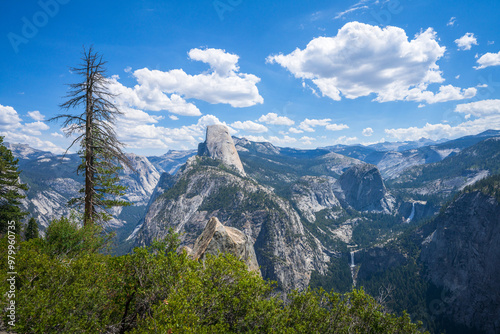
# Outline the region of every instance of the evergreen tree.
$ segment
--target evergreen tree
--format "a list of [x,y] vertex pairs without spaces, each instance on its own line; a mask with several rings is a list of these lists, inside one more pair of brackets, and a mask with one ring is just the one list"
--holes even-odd
[[0,136],[0,234],[4,234],[6,232],[9,221],[15,221],[16,223],[16,233],[20,233],[17,230],[20,226],[19,222],[27,213],[22,211],[19,207],[19,200],[25,197],[21,192],[21,190],[28,190],[28,187],[20,182],[19,177],[21,171],[18,170],[18,159],[15,159],[12,153],[3,143],[3,137]]
[[31,217],[28,222],[25,233],[25,238],[27,241],[31,239],[34,239],[39,237],[39,234],[38,225],[34,217]]
[[60,106],[65,110],[82,108],[76,115],[68,114],[58,115],[50,120],[63,119],[63,127],[67,128],[66,136],[78,135],[68,149],[78,142],[82,145],[79,153],[83,161],[76,172],[83,173],[85,180],[84,188],[79,191],[83,196],[70,200],[69,205],[80,205],[84,207],[84,224],[87,225],[108,220],[111,216],[106,211],[114,206],[123,206],[131,204],[116,198],[123,195],[126,188],[118,185],[118,172],[123,164],[131,168],[129,161],[122,151],[123,144],[117,140],[115,131],[113,127],[116,116],[122,114],[111,100],[116,97],[108,89],[108,80],[105,76],[105,62],[100,55],[91,48],[83,50],[82,63],[71,71],[81,76],[82,82],[69,85],[71,89],[67,96],[68,100]]

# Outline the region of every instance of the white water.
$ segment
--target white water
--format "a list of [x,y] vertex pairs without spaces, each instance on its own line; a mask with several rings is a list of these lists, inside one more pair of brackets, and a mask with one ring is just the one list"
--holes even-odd
[[351,258],[351,263],[350,267],[352,268],[355,267],[354,258],[354,252],[352,251],[350,252]]
[[408,223],[414,218],[415,212],[415,202],[413,202],[411,214],[410,212],[410,215],[406,221],[406,223]]

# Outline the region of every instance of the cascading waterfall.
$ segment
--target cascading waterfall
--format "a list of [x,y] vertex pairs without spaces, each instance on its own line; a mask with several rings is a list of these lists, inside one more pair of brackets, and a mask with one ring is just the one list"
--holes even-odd
[[410,215],[406,221],[406,223],[408,223],[414,218],[415,212],[415,202],[413,202],[412,205],[412,210],[410,214]]
[[352,251],[350,252],[351,260],[350,269],[353,282],[353,285],[355,288],[356,284],[356,277],[357,275],[355,274],[356,268],[354,260],[354,251]]

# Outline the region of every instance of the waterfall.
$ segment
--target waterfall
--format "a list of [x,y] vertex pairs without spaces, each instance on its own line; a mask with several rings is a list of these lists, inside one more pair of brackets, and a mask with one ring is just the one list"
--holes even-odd
[[350,267],[352,268],[355,267],[354,258],[354,252],[352,251],[350,252],[351,258],[351,263]]
[[413,202],[412,205],[412,210],[410,214],[410,215],[406,221],[406,223],[408,223],[414,218],[415,212],[415,202]]

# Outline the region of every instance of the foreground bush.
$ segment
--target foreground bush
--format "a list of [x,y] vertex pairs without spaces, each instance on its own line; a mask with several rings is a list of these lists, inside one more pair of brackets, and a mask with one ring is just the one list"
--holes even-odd
[[[179,244],[176,236],[172,234],[164,240],[146,248],[136,248],[133,253],[124,256],[114,257],[99,252],[106,244],[107,237],[102,237],[99,230],[94,228],[79,228],[68,220],[62,219],[51,224],[46,237],[20,243],[16,259],[17,278],[16,283],[17,320],[15,330],[19,333],[229,333],[233,332],[264,333],[419,333],[418,326],[412,323],[407,315],[399,317],[386,313],[372,298],[359,289],[347,294],[326,293],[320,290],[289,293],[285,302],[274,293],[272,284],[247,271],[243,263],[229,255],[207,258],[204,263],[193,261],[184,254],[178,255],[175,251]],[[6,275],[7,254],[1,251],[1,275]],[[1,277],[1,292],[3,296],[8,288],[5,277]],[[7,250],[7,239],[1,238],[0,247]],[[2,308],[6,307],[5,298],[2,298]]]

